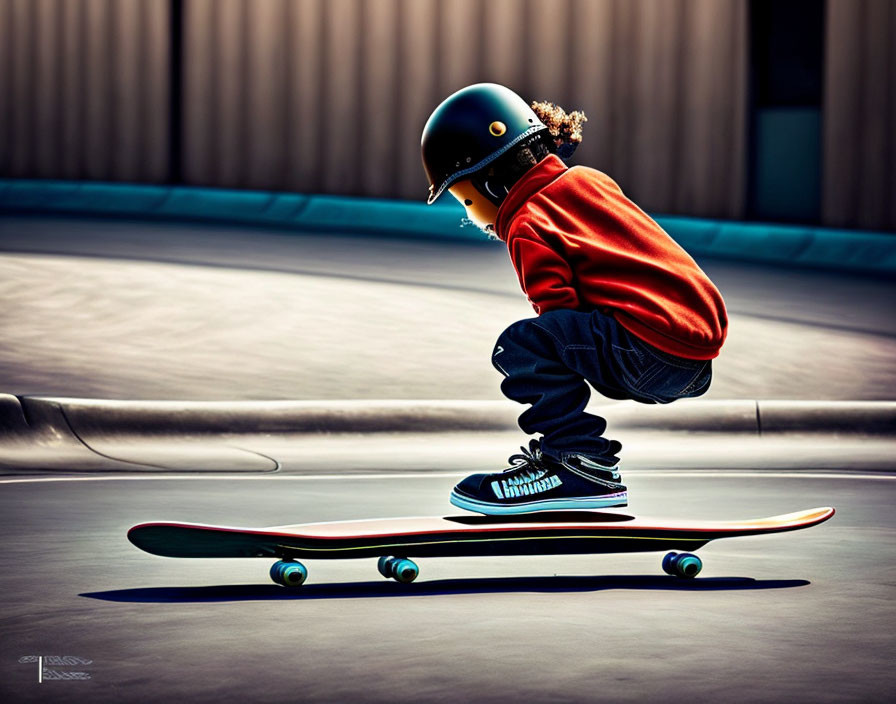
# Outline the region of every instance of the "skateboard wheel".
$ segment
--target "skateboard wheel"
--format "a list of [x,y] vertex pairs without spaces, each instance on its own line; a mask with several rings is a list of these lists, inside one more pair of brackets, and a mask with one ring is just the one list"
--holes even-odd
[[664,557],[662,561],[662,567],[663,571],[670,575],[675,576],[676,574],[674,566],[678,553],[672,552],[668,552]]
[[296,587],[300,586],[305,582],[308,573],[306,568],[302,563],[288,560],[281,560],[274,564],[270,571],[271,578],[276,583],[286,587]]
[[387,556],[381,556],[378,560],[377,566],[378,570],[383,577],[388,578],[392,577],[390,564],[395,558]]
[[688,553],[669,553],[664,557],[662,565],[664,571],[671,575],[683,578],[694,578],[702,569],[702,560],[695,555]]
[[681,554],[677,562],[676,569],[676,575],[685,578],[694,578],[702,569],[702,560],[694,554]]
[[401,583],[409,583],[415,580],[419,573],[419,568],[414,562],[408,559],[396,559],[392,561],[391,567],[392,577],[397,581]]

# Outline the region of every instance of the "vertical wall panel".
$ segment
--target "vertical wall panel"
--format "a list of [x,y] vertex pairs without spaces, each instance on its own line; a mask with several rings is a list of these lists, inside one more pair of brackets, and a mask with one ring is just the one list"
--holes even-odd
[[[318,80],[323,81],[323,97],[318,125],[325,149],[320,165],[320,190],[336,194],[357,193],[359,148],[359,122],[369,117],[362,114],[359,99],[359,85],[363,78],[359,57],[360,41],[359,0],[330,0],[325,4],[324,41],[324,69]],[[391,111],[385,110],[373,119],[381,119]]]
[[828,225],[896,230],[896,88],[896,6],[889,0],[829,0],[827,14],[823,141],[824,160],[823,181],[823,220]]
[[0,174],[10,173],[11,163],[11,114],[13,109],[12,94],[12,44],[11,40],[13,7],[10,0],[0,0]]
[[33,89],[35,93],[34,136],[32,147],[34,156],[34,175],[40,177],[53,177],[56,173],[57,165],[56,160],[60,147],[60,131],[56,122],[58,117],[56,109],[59,102],[56,96],[60,83],[59,68],[56,57],[59,40],[57,23],[55,22],[56,4],[54,0],[35,0],[32,5],[32,10],[38,30],[35,34],[36,46],[36,62],[34,68],[35,79]]
[[362,86],[360,117],[358,124],[361,141],[359,160],[359,190],[368,195],[386,197],[397,193],[393,167],[394,157],[394,143],[399,137],[396,133],[393,120],[376,118],[386,108],[390,113],[395,110],[396,77],[398,70],[398,54],[394,37],[394,28],[399,4],[398,0],[380,0],[375,3],[364,3],[362,9],[362,59],[366,74]]
[[584,128],[586,137],[576,152],[577,161],[611,173],[615,171],[612,160],[613,128],[613,103],[611,90],[613,83],[613,43],[611,38],[614,32],[612,0],[575,0],[571,5],[571,21],[578,27],[585,28],[570,33],[571,81],[568,103],[563,106],[568,110],[583,110],[589,119]]
[[0,0],[0,174],[9,173],[11,169],[12,113],[14,106],[12,99],[13,84],[12,74],[13,48],[11,39],[13,24],[13,6],[11,0]]
[[113,88],[110,108],[118,117],[116,145],[112,155],[111,169],[117,179],[135,182],[139,177],[140,149],[140,134],[136,128],[139,123],[140,102],[135,100],[132,86],[139,86],[139,44],[135,41],[139,30],[139,0],[115,0],[116,5],[112,20],[112,52],[115,58],[110,67],[113,77]]
[[522,0],[492,0],[480,3],[483,32],[483,67],[485,72],[484,79],[490,81],[516,87],[520,86],[524,79],[524,63],[523,58],[527,53],[527,48],[521,43],[524,36],[525,14],[519,10],[524,4]]
[[860,211],[867,214],[868,220],[883,221],[888,201],[892,199],[896,191],[887,193],[880,186],[886,182],[887,162],[891,159],[887,147],[888,138],[896,131],[896,115],[888,115],[888,89],[879,90],[876,86],[887,87],[889,68],[887,64],[888,45],[896,41],[896,35],[887,33],[890,26],[889,17],[894,3],[870,2],[867,6],[865,18],[865,33],[869,40],[865,44],[862,58],[865,70],[865,85],[858,110],[861,115],[885,116],[890,119],[869,119],[861,133],[860,153],[867,156],[862,176],[870,186],[861,190],[859,203]]
[[63,59],[61,75],[61,85],[58,95],[62,106],[61,145],[57,176],[71,180],[85,177],[83,165],[84,141],[83,126],[86,120],[85,115],[84,86],[86,78],[83,66],[85,48],[82,41],[83,34],[82,29],[83,11],[82,2],[67,2],[57,10],[62,19],[61,43],[57,48]]
[[719,3],[714,0],[685,0],[690,7],[685,25],[685,62],[679,79],[684,101],[680,114],[683,125],[681,163],[674,167],[685,188],[674,206],[675,210],[709,216],[720,217],[743,213],[745,185],[746,43],[746,2]]
[[623,186],[631,191],[633,195],[661,203],[673,203],[673,184],[681,182],[681,178],[675,178],[672,174],[680,172],[682,166],[679,155],[681,113],[679,97],[683,88],[677,79],[682,70],[682,56],[676,49],[681,46],[682,16],[685,7],[680,0],[660,4],[647,11],[638,6],[632,29],[641,38],[632,45],[631,62],[639,69],[631,75],[634,116],[630,116],[631,133],[630,150],[623,163],[628,165]]
[[609,36],[610,52],[608,64],[600,67],[600,71],[610,73],[609,90],[603,107],[607,111],[608,119],[607,129],[610,136],[609,152],[606,159],[607,169],[601,164],[600,168],[606,170],[621,183],[624,189],[632,195],[639,196],[636,190],[637,185],[626,172],[626,167],[633,168],[633,122],[642,111],[636,103],[634,94],[629,88],[635,81],[635,62],[631,55],[632,51],[631,37],[635,35],[638,25],[638,3],[621,0],[612,0],[610,25],[613,29]]
[[140,179],[152,182],[163,181],[169,172],[169,146],[170,36],[170,17],[168,3],[140,0],[141,20],[141,30],[138,38],[141,46],[141,73],[134,98],[141,106],[139,127],[141,150],[140,161],[142,165]]
[[397,128],[395,139],[397,195],[414,199],[425,198],[428,185],[423,174],[420,158],[420,133],[428,115],[443,97],[437,89],[432,77],[438,75],[441,58],[438,39],[439,29],[435,1],[401,0],[399,11],[401,32],[397,38],[400,48],[398,67],[399,73],[394,77],[398,84],[397,114],[391,113]]
[[211,177],[214,183],[227,187],[244,187],[252,184],[246,177],[247,123],[247,35],[247,0],[217,0],[212,6],[213,56],[210,79],[216,87],[216,101],[212,104],[217,129],[211,129],[210,133],[217,166]]
[[183,106],[183,135],[182,174],[187,183],[205,183],[211,181],[215,166],[213,156],[215,152],[214,138],[217,127],[217,87],[214,81],[213,62],[213,6],[217,0],[193,0],[184,5],[184,40],[183,81],[185,100]]
[[250,33],[249,42],[248,130],[249,141],[247,177],[251,183],[263,188],[282,188],[285,181],[287,154],[283,144],[284,126],[286,119],[285,106],[288,92],[284,90],[284,77],[286,72],[285,35],[282,30],[286,13],[286,4],[281,0],[268,0],[255,6],[248,29]]
[[11,58],[11,103],[13,107],[10,122],[10,176],[28,176],[31,170],[31,157],[29,150],[31,146],[32,120],[34,110],[33,99],[33,67],[29,42],[33,18],[32,7],[27,0],[12,0],[12,13],[8,38]]
[[289,74],[293,79],[290,87],[288,112],[291,117],[290,131],[289,168],[291,175],[287,185],[295,190],[303,192],[320,192],[318,163],[326,151],[319,128],[325,117],[321,113],[320,90],[322,85],[323,5],[319,0],[292,0],[288,19],[292,37],[290,46],[294,49],[289,58]]
[[86,92],[82,99],[86,100],[86,122],[82,127],[84,131],[85,159],[85,178],[103,180],[111,177],[111,155],[109,143],[113,119],[110,107],[111,92],[108,77],[112,67],[109,41],[110,35],[110,16],[108,0],[85,0],[82,41],[86,49],[82,69],[88,78],[86,82]]
[[434,83],[438,95],[447,95],[471,83],[483,80],[482,59],[482,3],[478,0],[438,0],[434,9],[437,28],[438,58]]
[[536,100],[568,101],[571,85],[569,59],[569,35],[575,32],[576,25],[569,13],[569,0],[528,0],[525,18],[529,28],[523,35],[528,40],[525,45],[521,43],[516,46],[515,52],[517,56],[524,54],[528,57],[526,64],[528,76],[520,89],[526,92],[529,99]]

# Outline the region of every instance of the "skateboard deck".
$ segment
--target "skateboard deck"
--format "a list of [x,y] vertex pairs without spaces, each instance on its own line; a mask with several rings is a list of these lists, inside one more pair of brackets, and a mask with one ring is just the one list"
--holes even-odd
[[270,570],[273,580],[285,586],[298,586],[306,579],[307,570],[298,559],[380,558],[377,566],[382,574],[402,582],[412,582],[419,570],[409,558],[438,557],[613,553],[682,550],[689,552],[667,554],[662,563],[666,573],[691,578],[699,572],[703,562],[690,552],[715,539],[793,531],[819,524],[834,516],[834,508],[822,507],[777,516],[741,521],[699,521],[650,519],[609,511],[564,511],[502,516],[463,515],[442,517],[398,518],[288,525],[257,529],[170,522],[145,523],[130,528],[128,538],[137,547],[152,554],[169,557],[212,558],[263,557],[279,559]]

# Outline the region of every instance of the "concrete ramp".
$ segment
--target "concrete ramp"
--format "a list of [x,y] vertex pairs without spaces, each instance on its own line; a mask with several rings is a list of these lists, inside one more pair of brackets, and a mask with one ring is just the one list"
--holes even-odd
[[230,443],[222,425],[216,434],[201,433],[197,421],[203,414],[177,412],[173,403],[159,407],[151,403],[106,402],[18,397],[0,393],[0,470],[122,471],[174,471],[265,472],[279,469],[275,460]]

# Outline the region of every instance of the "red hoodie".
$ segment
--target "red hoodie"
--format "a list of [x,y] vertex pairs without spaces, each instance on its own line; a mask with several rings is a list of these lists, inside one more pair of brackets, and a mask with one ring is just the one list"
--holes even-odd
[[535,165],[513,186],[498,211],[495,224],[496,234],[505,241],[524,292],[538,314],[555,309],[601,310],[613,316],[625,329],[664,352],[691,359],[712,359],[718,355],[727,333],[727,315],[721,294],[693,259],[653,220],[624,195],[614,180],[599,171],[583,166],[568,167],[554,154]]

